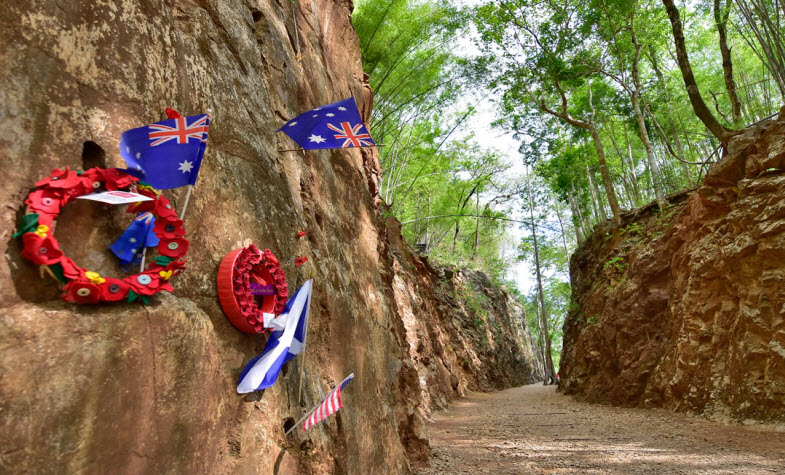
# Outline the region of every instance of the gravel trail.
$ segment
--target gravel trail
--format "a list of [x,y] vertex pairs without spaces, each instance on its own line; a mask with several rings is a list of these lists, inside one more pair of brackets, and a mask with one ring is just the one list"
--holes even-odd
[[452,403],[450,408],[436,416],[434,423],[429,425],[431,452],[428,466],[419,468],[421,474],[523,474],[534,473],[705,474],[785,474],[785,425],[750,426],[730,425],[662,410],[618,408],[581,403],[555,392],[555,386],[530,385],[494,393],[472,393],[466,398]]

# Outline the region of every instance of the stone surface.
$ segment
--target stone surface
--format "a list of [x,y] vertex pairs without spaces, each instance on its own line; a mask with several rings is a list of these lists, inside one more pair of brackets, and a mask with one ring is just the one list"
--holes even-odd
[[785,207],[785,178],[782,158],[785,147],[785,122],[767,121],[745,131],[730,141],[728,157],[711,168],[701,187],[672,201],[674,207],[658,213],[651,207],[644,214],[627,217],[621,229],[594,233],[572,258],[573,293],[577,306],[565,323],[562,371],[564,392],[592,401],[644,407],[657,406],[739,420],[785,420]]
[[[533,381],[538,374],[521,308],[480,274],[434,269],[405,245],[396,222],[383,219],[377,189],[379,162],[372,149],[278,153],[294,146],[288,138],[274,132],[285,120],[318,105],[354,96],[364,117],[369,117],[373,98],[362,73],[358,42],[350,21],[351,1],[196,0],[176,2],[121,0],[94,2],[10,2],[0,20],[2,95],[0,110],[1,224],[0,317],[0,468],[11,473],[405,473],[426,452],[425,422],[432,411],[469,389],[495,389]],[[42,280],[11,237],[31,185],[56,167],[123,166],[116,147],[122,130],[163,119],[166,106],[190,115],[213,109],[207,155],[184,222],[190,244],[187,272],[173,280],[175,294],[154,297],[148,309],[132,303],[78,308],[60,300],[53,280]],[[287,365],[277,384],[260,395],[240,397],[234,392],[241,367],[262,350],[266,338],[242,334],[230,325],[219,307],[215,285],[218,263],[227,252],[252,242],[278,254],[293,289],[313,275],[315,282],[301,396],[298,389],[300,360]],[[78,203],[65,209],[54,232],[66,252],[83,266],[106,275],[120,275],[106,249],[130,221],[128,214],[96,203]],[[351,371],[357,376],[345,393],[346,409],[305,434],[284,437],[283,430]],[[164,192],[181,209],[185,189]],[[294,268],[297,254],[310,257],[305,266]]]

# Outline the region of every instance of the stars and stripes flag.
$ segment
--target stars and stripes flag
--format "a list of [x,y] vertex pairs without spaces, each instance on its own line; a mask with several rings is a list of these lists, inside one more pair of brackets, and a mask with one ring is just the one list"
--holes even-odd
[[343,407],[341,393],[353,378],[354,374],[352,373],[333,389],[327,396],[303,423],[302,428],[303,432],[307,431],[310,428],[336,412]]
[[168,189],[195,184],[204,154],[209,126],[209,115],[204,114],[194,116],[173,118],[126,131],[121,135],[120,152],[128,167],[127,172],[158,189]]
[[354,98],[350,98],[316,108],[297,116],[286,123],[277,131],[283,131],[301,147],[306,150],[374,146],[375,143],[363,123]]

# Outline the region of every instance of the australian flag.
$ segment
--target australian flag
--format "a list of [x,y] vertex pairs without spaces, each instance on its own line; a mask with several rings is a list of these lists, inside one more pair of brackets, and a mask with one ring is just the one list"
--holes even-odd
[[110,250],[119,258],[122,265],[126,266],[140,260],[143,248],[157,246],[159,241],[153,230],[155,223],[155,217],[149,212],[139,214],[126,230],[114,243],[110,245]]
[[299,115],[286,123],[279,131],[283,131],[301,147],[306,150],[374,146],[374,142],[362,121],[354,98],[349,98],[341,101],[319,107]]
[[283,323],[284,328],[273,331],[265,346],[263,353],[250,361],[241,372],[237,392],[241,394],[247,393],[268,388],[275,384],[279,373],[284,364],[289,361],[304,350],[309,316],[309,307],[313,280],[308,280],[288,301],[283,311],[276,319],[278,324]]
[[209,116],[204,114],[187,117],[179,117],[159,122],[124,132],[121,137],[120,146],[121,155],[128,165],[128,172],[157,189],[168,189],[195,184],[205,150],[209,124]]

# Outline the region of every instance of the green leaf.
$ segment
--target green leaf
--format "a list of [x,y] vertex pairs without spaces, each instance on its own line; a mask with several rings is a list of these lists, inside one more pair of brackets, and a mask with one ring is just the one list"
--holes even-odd
[[137,293],[132,290],[129,290],[127,298],[128,303],[131,303],[135,301],[139,296]]
[[13,238],[17,238],[28,232],[34,232],[38,225],[39,214],[35,213],[31,213],[26,215],[21,218],[19,226],[17,232],[13,234]]
[[148,305],[148,296],[144,295],[143,294],[140,298],[141,301],[144,306]]
[[170,257],[166,256],[158,256],[154,258],[153,257],[152,261],[159,265],[164,266],[165,266],[172,262],[174,260]]
[[50,269],[60,283],[67,283],[68,281],[64,275],[63,268],[61,264],[57,263],[58,264],[53,264],[49,266]]

